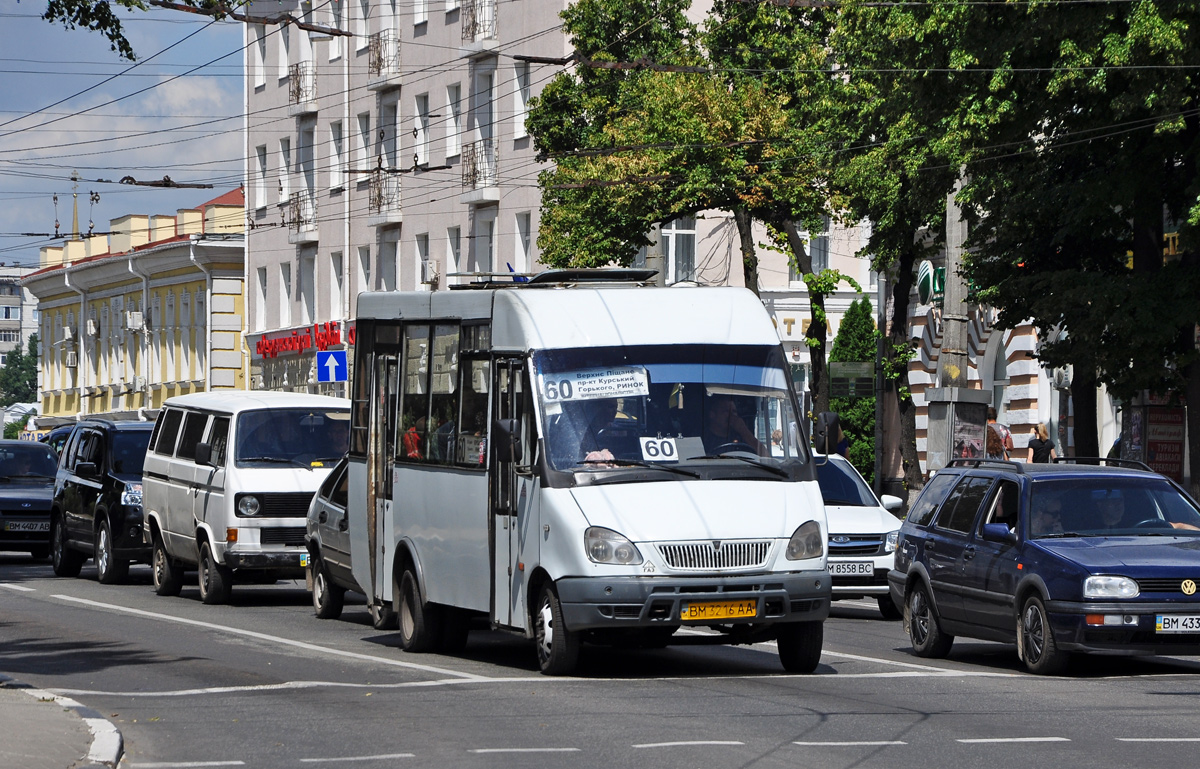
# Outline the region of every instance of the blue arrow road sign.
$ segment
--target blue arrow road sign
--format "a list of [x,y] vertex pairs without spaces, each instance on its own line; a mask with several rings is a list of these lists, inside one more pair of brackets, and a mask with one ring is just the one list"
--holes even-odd
[[318,382],[336,382],[347,381],[348,377],[347,352],[343,350],[317,352]]

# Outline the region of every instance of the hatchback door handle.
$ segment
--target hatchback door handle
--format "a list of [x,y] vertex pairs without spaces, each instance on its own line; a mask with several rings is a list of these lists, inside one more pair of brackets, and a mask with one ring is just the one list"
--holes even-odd
[[319,514],[318,519],[320,523],[326,523],[327,519],[327,512],[323,510]]

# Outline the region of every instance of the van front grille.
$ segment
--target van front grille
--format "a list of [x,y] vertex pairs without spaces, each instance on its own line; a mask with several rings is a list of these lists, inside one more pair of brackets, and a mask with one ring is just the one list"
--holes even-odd
[[659,543],[655,546],[665,562],[672,568],[687,571],[705,571],[761,568],[765,565],[771,548],[771,540],[750,540],[663,543]]
[[260,544],[278,544],[296,546],[303,546],[305,542],[305,527],[275,527],[260,529]]
[[314,495],[310,492],[289,492],[285,493],[275,493],[255,494],[263,507],[257,517],[306,517],[310,503]]

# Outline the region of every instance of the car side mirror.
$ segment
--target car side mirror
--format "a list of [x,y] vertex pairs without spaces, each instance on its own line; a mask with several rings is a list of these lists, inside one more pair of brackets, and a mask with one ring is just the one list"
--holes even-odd
[[494,437],[494,447],[499,462],[512,462],[523,455],[519,432],[520,428],[519,420],[513,419],[500,419],[495,422],[493,433]]
[[885,494],[880,497],[881,505],[890,512],[901,508],[904,504],[904,500],[894,495]]
[[212,449],[211,444],[202,442],[197,444],[195,448],[194,459],[197,465],[212,465],[211,457],[212,455]]
[[93,462],[80,462],[76,464],[75,471],[78,476],[92,478],[96,477],[98,474],[97,464]]
[[985,541],[1005,543],[1016,542],[1016,535],[1014,531],[1009,529],[1007,525],[1002,523],[988,523],[983,525],[982,536]]

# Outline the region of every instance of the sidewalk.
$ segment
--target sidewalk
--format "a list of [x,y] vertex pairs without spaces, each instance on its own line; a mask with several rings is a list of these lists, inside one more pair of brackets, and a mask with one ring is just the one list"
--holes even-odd
[[15,769],[80,769],[95,767],[114,767],[122,755],[122,740],[119,730],[99,713],[70,699],[30,687],[0,673],[0,766]]

